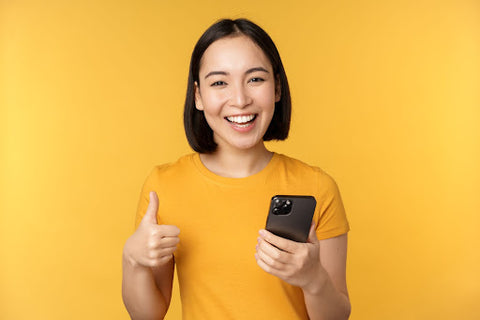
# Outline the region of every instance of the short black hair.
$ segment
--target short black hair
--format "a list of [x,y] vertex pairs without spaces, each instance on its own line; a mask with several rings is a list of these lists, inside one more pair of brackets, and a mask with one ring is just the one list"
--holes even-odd
[[186,97],[184,109],[184,126],[187,139],[190,145],[196,152],[203,153],[211,153],[215,151],[217,147],[213,137],[213,132],[206,120],[203,112],[195,108],[195,82],[199,83],[199,71],[202,56],[208,47],[215,41],[229,36],[244,35],[251,39],[254,43],[260,47],[269,60],[272,66],[276,81],[280,81],[280,100],[275,103],[275,108],[273,117],[269,126],[263,138],[264,141],[275,140],[285,140],[288,136],[290,126],[291,112],[291,100],[289,87],[287,77],[278,51],[274,43],[268,34],[260,27],[254,23],[246,19],[222,19],[217,22],[208,28],[199,39],[195,46],[191,56]]

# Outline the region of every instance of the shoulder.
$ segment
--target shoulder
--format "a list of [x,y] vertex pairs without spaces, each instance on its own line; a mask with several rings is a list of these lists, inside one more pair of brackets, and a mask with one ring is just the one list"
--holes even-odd
[[147,178],[147,181],[154,183],[159,181],[163,181],[168,180],[173,178],[178,179],[184,176],[189,174],[188,172],[192,170],[193,164],[193,160],[196,154],[192,153],[181,157],[177,160],[173,162],[161,164],[154,166]]
[[303,161],[286,155],[284,154],[277,153],[276,155],[279,160],[279,164],[280,163],[288,168],[288,169],[293,170],[297,170],[311,172],[318,172],[322,171],[319,167],[310,165]]
[[283,167],[285,171],[301,179],[305,179],[309,181],[313,180],[320,185],[328,189],[332,188],[332,187],[336,188],[336,184],[333,178],[326,172],[321,168],[317,166],[309,164],[301,160],[282,154],[277,154],[279,161],[279,166]]

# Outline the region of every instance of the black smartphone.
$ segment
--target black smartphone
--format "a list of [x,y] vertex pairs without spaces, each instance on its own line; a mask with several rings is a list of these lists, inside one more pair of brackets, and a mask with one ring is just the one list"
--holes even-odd
[[271,198],[270,209],[267,217],[266,228],[269,231],[281,237],[300,242],[305,242],[307,241],[316,205],[316,199],[312,196],[284,195],[276,195]]

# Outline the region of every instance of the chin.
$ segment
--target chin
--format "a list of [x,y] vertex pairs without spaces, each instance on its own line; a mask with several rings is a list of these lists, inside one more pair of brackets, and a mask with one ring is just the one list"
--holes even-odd
[[233,148],[238,150],[245,151],[252,149],[254,149],[259,146],[263,144],[263,134],[260,138],[256,135],[250,135],[250,137],[230,137],[222,139],[215,139],[215,140],[219,146],[223,145],[228,148]]
[[231,145],[235,147],[236,148],[242,150],[247,150],[252,149],[263,143],[263,140],[260,141],[254,141],[239,143],[235,143]]

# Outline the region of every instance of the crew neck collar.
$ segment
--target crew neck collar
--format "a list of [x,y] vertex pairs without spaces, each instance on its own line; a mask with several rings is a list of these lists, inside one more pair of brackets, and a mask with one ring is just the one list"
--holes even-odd
[[256,183],[261,181],[265,179],[265,178],[275,165],[278,160],[278,154],[274,152],[273,153],[272,157],[264,168],[258,172],[249,176],[240,178],[226,177],[217,174],[209,170],[203,163],[200,158],[200,153],[194,153],[192,159],[196,168],[200,174],[217,183],[229,185],[234,185],[239,186],[252,183]]

